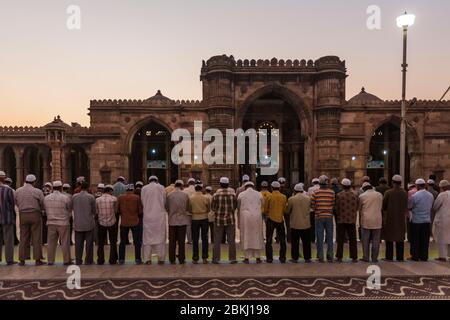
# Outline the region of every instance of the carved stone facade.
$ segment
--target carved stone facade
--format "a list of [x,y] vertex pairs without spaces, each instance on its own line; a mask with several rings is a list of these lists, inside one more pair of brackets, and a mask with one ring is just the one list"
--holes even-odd
[[[265,126],[280,129],[280,170],[277,176],[285,176],[290,184],[309,180],[323,173],[333,177],[351,177],[358,185],[366,173],[373,177],[386,176],[397,172],[396,137],[400,113],[400,101],[384,101],[362,90],[359,94],[347,101],[345,95],[346,63],[336,56],[328,56],[315,60],[235,60],[233,56],[220,55],[203,62],[200,76],[203,86],[203,101],[172,100],[162,95],[160,91],[153,97],[143,100],[91,100],[89,109],[90,125],[87,129],[75,123],[67,125],[58,117],[44,127],[0,127],[0,168],[16,179],[16,185],[22,185],[25,174],[36,173],[40,182],[59,179],[72,183],[78,175],[85,175],[93,185],[102,182],[110,183],[120,174],[131,180],[145,180],[150,173],[149,156],[153,139],[159,143],[161,172],[166,182],[179,178],[195,177],[215,186],[222,175],[230,177],[233,185],[237,185],[240,176],[245,172],[256,178],[259,172],[256,166],[185,164],[175,167],[170,163],[170,140],[162,137],[178,128],[186,128],[193,134],[194,120],[203,121],[203,130],[214,128],[221,130]],[[439,179],[450,176],[450,101],[439,102],[418,100],[407,112],[408,129],[407,134],[409,179],[436,174]],[[148,135],[140,140],[139,148],[135,149],[137,135]],[[259,179],[275,179],[276,175]],[[144,150],[138,155],[134,150]],[[377,155],[382,150],[384,156]]]

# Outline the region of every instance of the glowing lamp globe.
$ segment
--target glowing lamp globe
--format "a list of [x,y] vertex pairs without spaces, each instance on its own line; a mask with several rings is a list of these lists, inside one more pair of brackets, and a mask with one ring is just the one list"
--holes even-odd
[[397,17],[396,21],[399,28],[403,28],[412,26],[414,24],[415,20],[415,15],[411,14],[407,14],[405,11],[405,14],[401,15],[402,16]]

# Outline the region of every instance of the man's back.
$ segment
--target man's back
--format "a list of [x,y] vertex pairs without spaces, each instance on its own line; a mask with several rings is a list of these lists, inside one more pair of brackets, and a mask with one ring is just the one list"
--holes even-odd
[[429,191],[425,190],[420,190],[413,195],[411,199],[411,203],[412,223],[431,223],[431,212],[433,205],[434,201],[434,197]]
[[138,225],[139,221],[139,216],[142,212],[142,206],[141,201],[139,196],[131,192],[126,193],[121,195],[118,199],[118,211],[121,216],[121,226],[134,226]]
[[216,220],[216,225],[221,226],[235,224],[234,217],[234,212],[236,208],[237,204],[235,193],[228,189],[221,188],[214,194],[211,205],[211,209],[215,214]]
[[116,223],[116,216],[115,216],[117,209],[117,198],[105,192],[102,196],[96,199],[96,209],[100,226],[109,227]]
[[166,202],[167,196],[164,187],[157,183],[153,182],[142,188],[141,199],[143,207],[144,215],[144,219],[146,220],[150,218],[149,215],[154,215],[158,216],[166,214]]
[[319,188],[312,193],[311,198],[311,207],[315,214],[316,218],[328,218],[333,217],[333,210],[335,202],[335,194],[333,190],[328,188]]
[[44,194],[40,189],[36,188],[30,184],[25,184],[24,186],[17,189],[15,195],[16,204],[20,212],[37,212],[42,210],[43,208]]
[[265,210],[267,215],[272,221],[281,223],[284,219],[284,212],[286,208],[287,199],[286,196],[279,191],[278,190],[274,190],[270,196],[268,197],[267,204]]
[[62,193],[58,191],[54,191],[54,192],[46,196],[44,200],[44,204],[45,210],[47,217],[47,225],[68,225],[71,213],[72,204],[70,199]]
[[189,221],[187,216],[189,196],[181,190],[177,188],[175,190],[168,194],[167,199],[168,220],[169,226],[174,226],[187,225]]
[[89,231],[93,229],[95,224],[94,218],[96,210],[95,201],[95,197],[84,190],[72,196],[72,204],[74,216],[74,221],[73,223],[75,231]]
[[383,195],[379,192],[372,189],[368,190],[359,196],[360,208],[361,221],[360,222],[361,226],[366,229],[381,229],[382,225],[382,211]]
[[289,198],[286,211],[290,214],[290,224],[291,228],[298,229],[305,229],[310,228],[310,198],[307,194],[303,192],[304,193],[299,193]]
[[336,195],[336,212],[338,224],[339,223],[353,224],[356,223],[357,213],[359,206],[359,196],[354,191],[349,189],[350,190],[345,190]]

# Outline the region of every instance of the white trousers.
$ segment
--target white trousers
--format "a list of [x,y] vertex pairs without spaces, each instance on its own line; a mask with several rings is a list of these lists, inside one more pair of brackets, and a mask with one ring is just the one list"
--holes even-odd
[[158,257],[158,261],[165,261],[165,254],[166,246],[165,242],[160,244],[148,245],[143,245],[143,256],[144,260],[142,261],[146,262],[151,260],[152,254],[156,254]]
[[258,258],[260,258],[260,251],[262,250],[256,249],[245,249],[244,251],[244,255],[245,259],[249,259],[253,257]]

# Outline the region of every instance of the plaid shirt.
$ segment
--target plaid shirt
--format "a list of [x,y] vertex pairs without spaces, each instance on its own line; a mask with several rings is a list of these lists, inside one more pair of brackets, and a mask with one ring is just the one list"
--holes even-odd
[[234,213],[237,206],[237,202],[236,197],[234,191],[227,189],[219,189],[213,196],[211,205],[211,209],[214,213],[215,217],[215,225],[220,226],[235,225],[235,218]]
[[26,213],[41,212],[44,208],[43,201],[44,203],[44,195],[41,189],[36,188],[32,185],[28,183],[16,190],[15,195],[15,201],[20,213]]
[[47,225],[68,226],[71,215],[72,206],[72,202],[70,198],[60,192],[55,190],[54,192],[46,196],[44,200],[44,204],[45,210],[47,217]]
[[99,224],[104,227],[108,227],[113,226],[116,222],[116,213],[118,209],[118,203],[117,198],[109,194],[105,193],[102,196],[96,199],[96,207],[98,219]]

